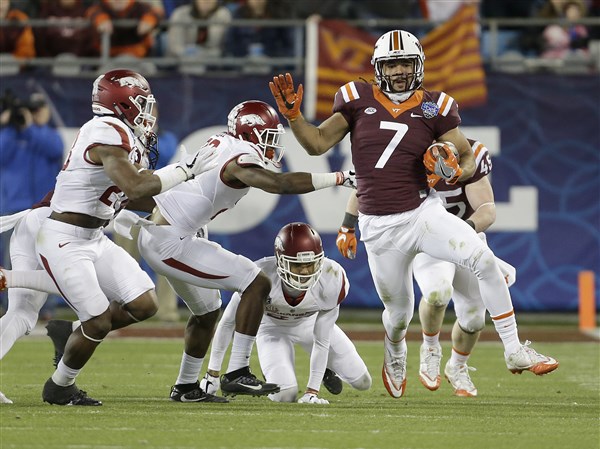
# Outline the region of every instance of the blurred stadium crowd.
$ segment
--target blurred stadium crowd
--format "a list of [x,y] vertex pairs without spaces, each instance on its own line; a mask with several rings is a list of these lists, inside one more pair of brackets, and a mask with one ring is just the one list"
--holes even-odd
[[[289,57],[303,52],[303,35],[296,32],[293,20],[300,24],[306,18],[317,15],[324,19],[342,19],[374,24],[382,20],[408,20],[438,23],[448,19],[464,3],[477,4],[483,24],[488,19],[530,19],[541,19],[555,22],[528,26],[517,23],[500,26],[495,32],[498,53],[511,51],[526,57],[561,58],[574,53],[586,54],[589,50],[589,43],[600,39],[600,26],[582,24],[581,19],[600,16],[600,0],[371,0],[367,2],[359,0],[171,0],[0,0],[0,55],[19,59],[18,71],[39,69],[40,65],[28,63],[33,58],[51,58],[66,55],[82,58],[114,57],[123,56],[137,58],[166,58],[231,57],[235,58],[258,57]],[[489,28],[482,27],[482,40],[484,44],[488,38]],[[385,30],[371,26],[366,28],[378,35]],[[169,68],[176,69],[180,65],[172,64]]]

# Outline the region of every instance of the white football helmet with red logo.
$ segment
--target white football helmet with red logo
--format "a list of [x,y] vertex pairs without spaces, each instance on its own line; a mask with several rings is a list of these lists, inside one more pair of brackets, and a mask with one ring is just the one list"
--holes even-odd
[[94,81],[92,95],[92,109],[94,114],[101,115],[114,115],[132,129],[137,137],[153,130],[156,119],[152,112],[153,106],[156,102],[147,80],[139,73],[126,69],[115,69],[101,75]]
[[275,240],[275,253],[277,264],[277,274],[286,285],[296,290],[305,291],[317,282],[322,272],[324,253],[320,236],[311,226],[305,223],[296,222],[285,225],[279,232]]
[[269,104],[258,100],[251,100],[240,103],[231,110],[228,116],[228,132],[239,139],[251,142],[257,145],[262,151],[265,157],[278,167],[283,156],[284,148],[280,142],[281,138],[285,131],[277,113]]
[[[376,80],[379,87],[390,99],[397,101],[404,101],[410,97],[414,92],[422,86],[424,75],[424,64],[425,56],[421,45],[418,39],[412,34],[406,31],[400,30],[395,30],[383,34],[376,42],[373,55],[371,62],[374,67]],[[402,91],[394,91],[389,77],[383,74],[383,62],[395,59],[411,60],[413,64],[413,74],[408,76],[408,85],[406,89]]]

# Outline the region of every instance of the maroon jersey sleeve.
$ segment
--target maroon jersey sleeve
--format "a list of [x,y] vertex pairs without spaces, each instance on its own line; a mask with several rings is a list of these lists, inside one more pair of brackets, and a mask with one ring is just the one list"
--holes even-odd
[[357,176],[359,209],[361,213],[372,215],[387,215],[416,209],[427,196],[428,192],[425,171],[422,161],[423,154],[433,141],[446,132],[456,127],[461,122],[454,99],[442,92],[417,91],[407,100],[401,103],[395,103],[382,93],[378,87],[364,82],[351,82],[341,87],[336,94],[332,111],[341,113],[348,123],[351,131],[352,160]]

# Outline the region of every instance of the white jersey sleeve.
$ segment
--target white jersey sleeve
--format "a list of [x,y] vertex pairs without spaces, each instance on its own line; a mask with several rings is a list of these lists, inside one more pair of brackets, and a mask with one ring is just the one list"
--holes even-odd
[[171,225],[179,228],[185,233],[194,233],[207,224],[218,215],[234,207],[237,202],[247,194],[250,188],[242,183],[229,183],[223,179],[223,173],[228,164],[237,163],[242,166],[250,165],[266,168],[267,162],[258,148],[249,142],[237,139],[227,134],[215,134],[204,144],[214,146],[218,154],[218,162],[216,167],[191,180],[178,185],[167,191],[154,197],[162,214]]
[[132,131],[121,121],[113,117],[95,117],[82,126],[74,142],[61,171],[57,177],[56,187],[51,203],[52,210],[58,212],[72,212],[84,214],[107,220],[112,218],[115,212],[120,209],[126,198],[119,188],[106,174],[102,165],[94,162],[89,158],[89,151],[93,148],[99,146],[109,146],[120,147],[128,154],[129,162],[133,164],[142,162],[144,150],[138,146],[137,141]]

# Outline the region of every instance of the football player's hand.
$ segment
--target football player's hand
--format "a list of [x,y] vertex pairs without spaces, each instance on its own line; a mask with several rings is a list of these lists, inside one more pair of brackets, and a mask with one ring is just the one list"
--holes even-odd
[[278,108],[281,114],[289,121],[293,121],[300,116],[300,108],[303,96],[303,85],[300,84],[295,92],[293,78],[289,72],[284,75],[280,74],[274,77],[272,82],[269,82],[269,88],[277,103]]
[[428,187],[433,189],[441,179],[441,177],[435,174],[428,171],[427,172],[427,181]]
[[354,170],[348,170],[341,172],[336,172],[337,178],[336,185],[356,189],[356,178]]
[[316,394],[312,393],[305,393],[299,400],[298,398],[298,403],[314,404],[327,405],[329,404],[329,401],[323,398],[319,398]]
[[199,387],[205,392],[209,394],[216,395],[220,387],[220,381],[219,377],[213,376],[207,372],[204,377],[200,381]]
[[185,157],[179,162],[177,163],[177,167],[182,169],[186,174],[188,180],[205,172],[217,167],[217,158],[218,154],[213,146],[206,145],[196,152]]
[[462,169],[459,165],[458,157],[454,150],[450,145],[450,144],[438,142],[431,145],[426,151],[423,158],[423,162],[428,172],[436,175],[445,180],[447,184],[455,184],[460,176],[462,175]]
[[356,258],[357,246],[357,242],[354,228],[348,228],[343,226],[339,228],[336,244],[339,251],[345,258],[352,259]]

